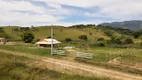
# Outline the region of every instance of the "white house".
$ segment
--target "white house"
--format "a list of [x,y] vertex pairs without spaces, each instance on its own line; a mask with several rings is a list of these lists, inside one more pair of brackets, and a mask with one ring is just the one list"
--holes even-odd
[[[39,46],[37,47],[50,47],[52,43],[52,39],[51,38],[49,39],[44,39],[40,40],[37,42],[35,43]],[[53,46],[57,44],[60,44],[61,42],[55,39],[53,39]]]

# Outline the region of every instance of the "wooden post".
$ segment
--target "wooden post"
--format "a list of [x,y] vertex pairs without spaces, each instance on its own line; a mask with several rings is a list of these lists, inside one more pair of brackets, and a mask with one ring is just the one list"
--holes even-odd
[[51,24],[51,55],[53,55],[53,26]]

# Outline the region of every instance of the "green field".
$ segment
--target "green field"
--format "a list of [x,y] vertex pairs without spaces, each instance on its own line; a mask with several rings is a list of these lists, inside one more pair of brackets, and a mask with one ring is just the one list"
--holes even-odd
[[[46,38],[50,36],[50,27],[49,26],[45,26],[41,27],[34,27],[34,31],[31,27],[30,29],[36,37],[32,43],[23,43],[23,42],[18,34],[20,33],[18,31],[14,31],[14,29],[20,29],[20,27],[3,27],[4,31],[5,32],[0,32],[1,34],[5,34],[6,35],[6,39],[11,42],[12,41],[16,43],[15,45],[0,45],[0,49],[16,52],[20,53],[31,54],[41,56],[56,58],[64,60],[75,61],[80,62],[94,66],[102,67],[104,68],[111,69],[128,73],[142,75],[142,67],[141,69],[142,61],[142,41],[140,37],[138,38],[134,38],[132,34],[134,32],[132,31],[123,29],[119,29],[104,27],[97,27],[77,28],[73,28],[57,27],[53,27],[54,31],[54,38],[62,42],[59,46],[60,46],[59,49],[63,49],[63,47],[68,46],[72,46],[76,48],[72,49],[76,51],[76,52],[72,52],[66,51],[67,52],[67,56],[61,56],[57,55],[53,56],[50,55],[50,48],[37,48],[35,44],[33,43],[35,43],[37,39]],[[72,75],[64,74],[54,71],[47,70],[50,74],[48,74],[49,78],[50,79],[51,79],[50,75],[52,76],[52,73],[56,75],[58,75],[59,79],[64,80],[78,80],[82,78],[84,78],[84,80],[94,80],[94,79],[98,80],[102,80],[104,79],[84,77],[76,75]],[[75,55],[76,53],[77,52],[88,52],[93,54],[93,59],[76,58]],[[88,39],[87,40],[83,40],[79,39],[80,34],[81,35],[86,35]],[[42,74],[44,75],[39,75],[41,73],[36,72],[39,76],[38,77],[45,75],[46,71],[45,69],[45,72],[41,70]],[[73,41],[69,42],[66,42],[65,39],[69,38]],[[60,77],[59,76],[59,75],[64,75]],[[57,80],[56,78],[52,80]],[[37,70],[40,72],[40,69]],[[72,77],[69,79],[67,78]],[[0,37],[4,37],[2,36],[0,36]],[[23,71],[25,71],[24,68]],[[126,43],[129,42],[131,43]],[[32,69],[34,68],[29,68]],[[30,80],[32,79],[27,79]]]
[[[102,31],[97,29],[93,29],[89,28],[80,30],[80,29],[69,28],[61,27],[53,27],[54,35],[55,38],[59,40],[64,41],[66,37],[67,38],[71,38],[73,40],[79,40],[78,36],[79,37],[80,35],[84,35],[83,34],[88,36],[89,40],[96,40],[98,38],[103,37],[104,39],[108,39],[110,38],[106,36]],[[45,38],[50,36],[50,32],[51,28],[49,26],[47,27],[36,27],[36,29],[38,30],[34,31],[33,32],[35,36],[35,40],[39,38]],[[12,31],[12,29],[18,28],[16,27],[4,27],[4,30],[6,34],[10,35],[11,39],[16,40],[20,40],[20,36],[18,36],[16,31]],[[89,33],[92,33],[92,35],[89,35]]]
[[21,57],[8,54],[2,53],[0,53],[0,80],[109,80],[108,78],[104,78],[90,77],[86,77],[78,75],[74,75],[66,74],[54,71],[55,70],[42,69],[38,67],[36,67],[28,66],[28,63],[32,63],[37,60],[30,59],[26,57]]
[[142,75],[142,70],[138,68],[141,67],[142,61],[142,49],[137,49],[129,48],[125,49],[117,48],[99,47],[87,49],[88,50],[77,49],[77,51],[84,52],[88,52],[93,53],[93,59],[91,60],[80,58],[75,58],[74,56],[70,56],[70,55],[74,55],[76,53],[69,53],[68,51],[67,56],[51,56],[50,53],[50,49],[42,48],[36,48],[35,45],[16,45],[14,46],[10,45],[12,46],[6,45],[0,45],[0,49],[2,49],[10,51],[19,52],[20,55],[20,52],[27,54],[31,54],[43,56],[55,58],[63,59],[67,60],[71,58],[74,58],[71,60],[74,60],[85,63],[90,64],[101,67],[112,69],[124,72],[136,74]]
[[88,52],[93,53],[93,59],[91,60],[79,58],[74,59],[76,60],[80,62],[81,62],[94,65],[97,66],[103,67],[105,68],[112,69],[125,72],[137,74],[142,75],[142,67],[141,69],[142,61],[142,49],[129,48],[125,49],[120,48],[116,48],[100,47],[94,47],[96,48],[87,49],[89,50],[84,50],[80,49],[80,51]]
[[2,49],[16,52],[20,52],[29,54],[33,54],[43,56],[50,56],[50,49],[43,49],[45,48],[41,49],[43,48],[38,48],[34,45],[29,45],[31,46],[27,45],[21,45],[23,46],[19,45],[0,45],[0,49]]

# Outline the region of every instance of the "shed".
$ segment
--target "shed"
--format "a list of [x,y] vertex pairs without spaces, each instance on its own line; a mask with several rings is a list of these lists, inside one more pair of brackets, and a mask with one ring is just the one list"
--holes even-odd
[[0,38],[0,44],[6,44],[7,40],[4,38]]

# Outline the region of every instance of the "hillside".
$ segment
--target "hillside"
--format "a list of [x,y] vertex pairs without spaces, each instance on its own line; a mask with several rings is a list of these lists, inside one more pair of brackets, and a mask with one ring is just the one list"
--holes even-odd
[[[67,38],[70,38],[75,41],[79,40],[78,36],[79,37],[81,35],[87,35],[88,39],[89,40],[93,41],[98,39],[99,38],[103,38],[107,40],[110,38],[107,36],[106,35],[102,30],[98,29],[87,28],[81,29],[72,28],[58,27],[53,27],[54,35],[55,38],[59,40],[63,41]],[[51,28],[48,26],[45,26],[41,27],[35,27],[33,28],[37,30],[31,31],[33,32],[35,36],[35,40],[42,38],[50,37],[50,32]],[[11,36],[11,40],[20,40],[20,36],[19,36],[17,31],[15,31],[13,30],[21,27],[4,27],[4,29],[5,33]]]
[[131,20],[133,21],[128,21],[118,22],[106,23],[102,23],[99,25],[108,26],[117,27],[130,29],[133,30],[137,30],[142,29],[142,21],[138,20]]
[[[133,37],[133,35],[134,31],[127,29],[120,28],[116,28],[105,26],[89,26],[88,28],[88,25],[83,25],[85,26],[81,28],[79,27],[67,27],[55,26],[53,27],[54,37],[56,39],[63,42],[67,38],[73,39],[71,40],[76,43],[77,43],[81,41],[79,38],[80,35],[86,35],[88,39],[88,40],[84,42],[86,42],[90,44],[91,44],[98,41],[98,39],[102,38],[107,41],[111,39],[111,38],[115,38],[124,39],[128,37]],[[30,27],[25,27],[9,26],[11,27],[7,26],[9,27],[0,27],[4,29],[4,33],[9,37],[7,39],[10,41],[22,41],[20,36],[19,33],[23,31],[21,30],[28,30],[32,32],[33,32],[33,33],[35,37],[34,42],[38,40],[39,39],[50,37],[50,36],[51,27],[49,26]]]

